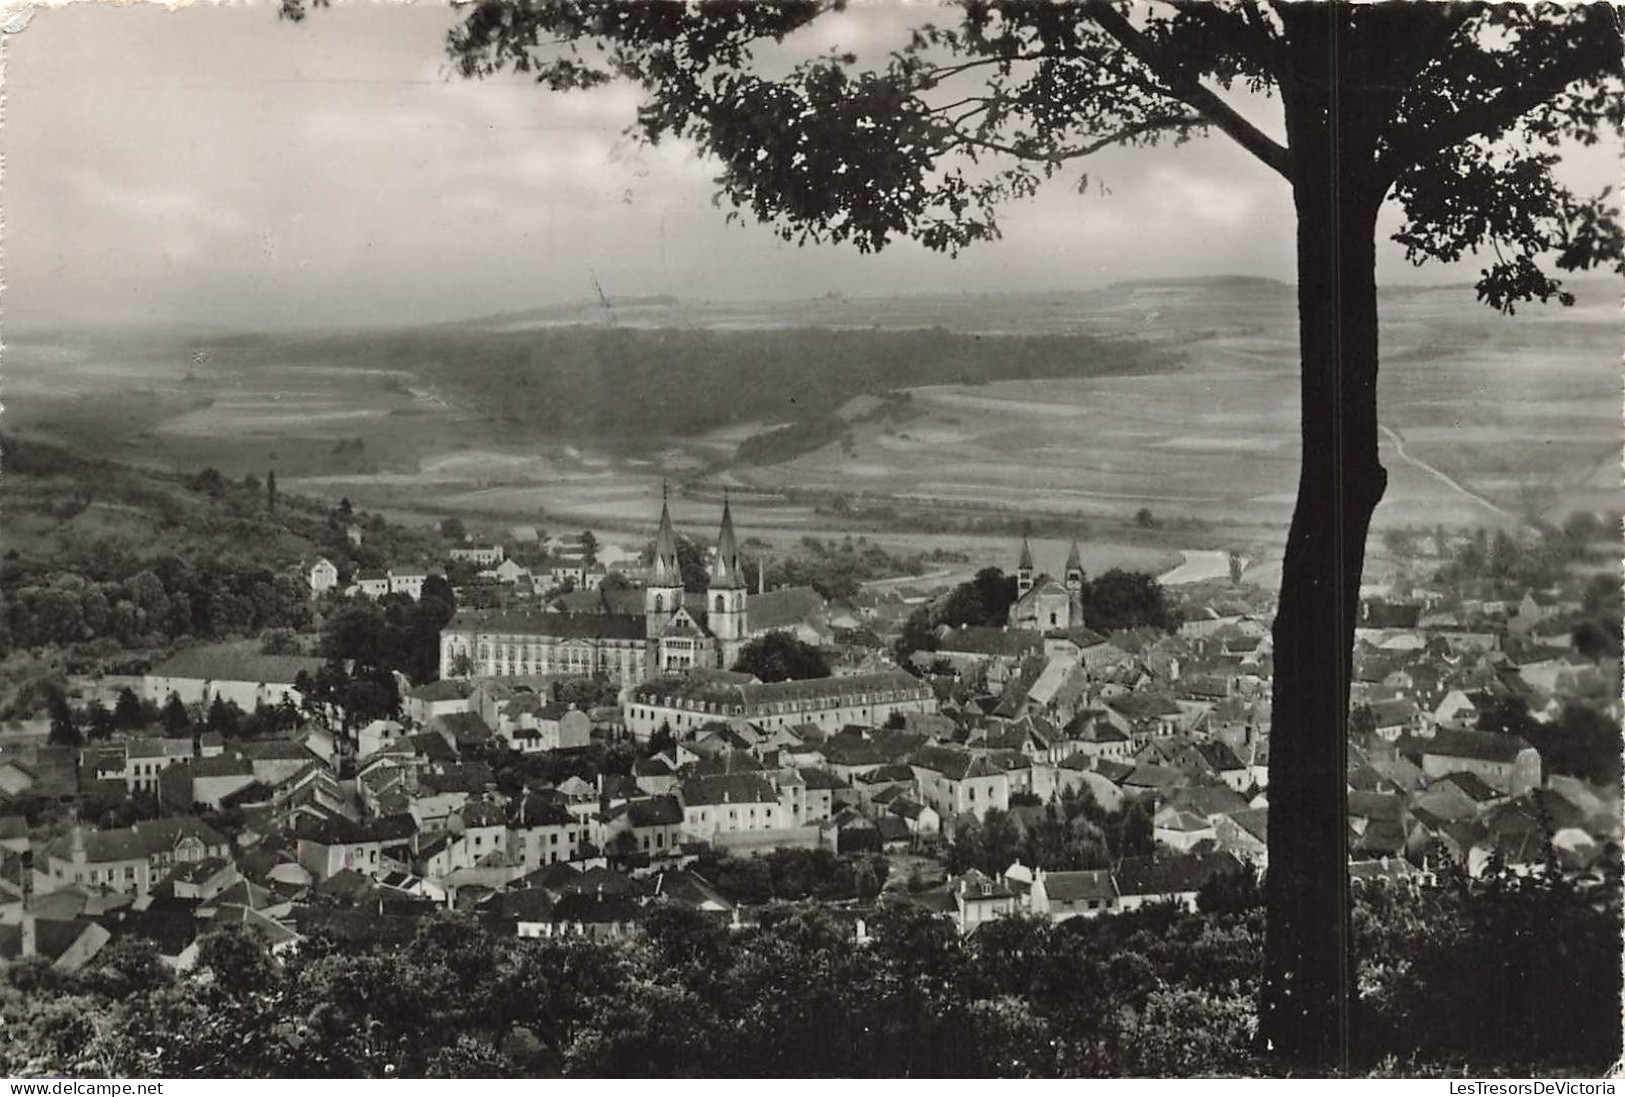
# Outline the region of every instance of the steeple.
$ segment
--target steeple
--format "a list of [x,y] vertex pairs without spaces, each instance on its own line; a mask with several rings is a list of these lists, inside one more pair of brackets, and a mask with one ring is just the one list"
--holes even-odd
[[1024,530],[1020,555],[1017,570],[1017,597],[1023,597],[1034,587],[1034,567],[1030,544],[1028,531]]
[[1082,572],[1081,553],[1076,538],[1073,538],[1071,545],[1070,550],[1065,567],[1067,573],[1078,572]]
[[669,510],[667,484],[663,479],[662,486],[662,506],[654,549],[653,575],[656,580],[666,579],[680,581],[680,570],[678,562],[676,538]]
[[682,606],[684,585],[677,554],[677,542],[669,511],[667,485],[662,481],[662,507],[656,539],[650,576],[644,588],[644,611],[647,639],[656,639],[661,635],[670,619]]
[[718,538],[716,554],[709,586],[713,589],[742,589],[746,586],[731,515],[731,506],[725,490],[724,509]]

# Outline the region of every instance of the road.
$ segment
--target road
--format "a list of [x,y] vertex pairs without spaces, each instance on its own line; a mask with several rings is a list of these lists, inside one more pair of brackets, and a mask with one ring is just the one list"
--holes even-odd
[[1180,565],[1158,577],[1159,583],[1165,586],[1199,582],[1229,577],[1229,554],[1221,550],[1181,550],[1183,561]]
[[1403,439],[1400,434],[1384,424],[1379,424],[1379,429],[1388,437],[1400,459],[1427,473],[1459,493],[1501,516],[1511,518],[1512,514],[1483,496],[1463,485],[1445,473],[1408,453],[1405,448]]

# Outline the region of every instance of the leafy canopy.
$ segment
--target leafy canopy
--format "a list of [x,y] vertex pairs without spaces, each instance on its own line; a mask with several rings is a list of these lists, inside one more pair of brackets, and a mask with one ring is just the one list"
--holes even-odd
[[[1218,129],[1289,181],[1297,181],[1301,158],[1235,109],[1234,98],[1327,93],[1325,12],[1281,2],[1133,7],[1123,4],[965,1],[952,10],[927,9],[906,43],[873,65],[839,49],[796,59],[794,34],[845,0],[676,4],[657,0],[480,0],[448,36],[448,51],[465,77],[516,71],[553,90],[585,89],[618,80],[636,84],[644,95],[631,134],[648,142],[689,139],[720,163],[717,198],[733,218],[761,221],[792,242],[847,242],[871,252],[903,236],[948,253],[998,236],[997,206],[1029,195],[1069,163],[1109,147],[1181,143]],[[1608,265],[1625,272],[1621,225],[1607,194],[1577,196],[1554,172],[1561,150],[1625,127],[1619,13],[1607,5],[1363,5],[1343,10],[1337,31],[1339,119],[1359,156],[1340,165],[1344,185],[1376,199],[1392,194],[1404,213],[1396,239],[1414,263],[1488,253],[1477,285],[1481,299],[1510,312],[1519,301],[1569,297],[1538,261],[1549,257],[1561,272]],[[284,0],[283,15],[302,19],[305,0]]]

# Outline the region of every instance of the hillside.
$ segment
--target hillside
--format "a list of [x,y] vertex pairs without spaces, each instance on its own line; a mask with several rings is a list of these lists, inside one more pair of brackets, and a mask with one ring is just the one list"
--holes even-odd
[[[1274,542],[1291,509],[1298,447],[1294,287],[1255,277],[1124,283],[1089,292],[719,302],[650,298],[563,305],[422,328],[318,333],[20,333],[7,345],[8,430],[108,458],[191,474],[212,465],[234,478],[272,468],[301,491],[414,510],[608,521],[644,521],[663,477],[705,478],[792,501],[786,492],[845,493],[922,506],[959,505],[1120,521],[1144,505],[1160,516],[1247,527]],[[1382,454],[1393,479],[1377,525],[1507,523],[1534,506],[1561,517],[1577,507],[1610,507],[1617,492],[1617,285],[1605,279],[1576,280],[1577,308],[1531,307],[1505,318],[1475,302],[1469,286],[1392,287],[1383,292]],[[822,520],[786,510],[774,524],[817,534]]]

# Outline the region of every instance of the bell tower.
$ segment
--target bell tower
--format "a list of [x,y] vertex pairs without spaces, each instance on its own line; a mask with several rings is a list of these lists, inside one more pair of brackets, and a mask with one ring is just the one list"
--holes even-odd
[[731,664],[734,650],[744,638],[747,630],[746,609],[748,589],[731,516],[731,506],[726,494],[715,559],[709,575],[707,597],[707,627],[718,641],[726,645],[722,655],[724,663]]
[[649,576],[644,588],[644,611],[646,626],[646,638],[655,639],[660,635],[673,614],[682,606],[684,586],[677,554],[677,543],[669,511],[667,485],[662,482],[662,506]]
[[1034,583],[1034,565],[1028,535],[1024,532],[1017,570],[1017,598],[1023,597],[1032,590]]
[[1085,575],[1078,543],[1074,537],[1065,568],[1065,586],[1069,600],[1069,627],[1080,628],[1084,626],[1083,609],[1083,594]]

